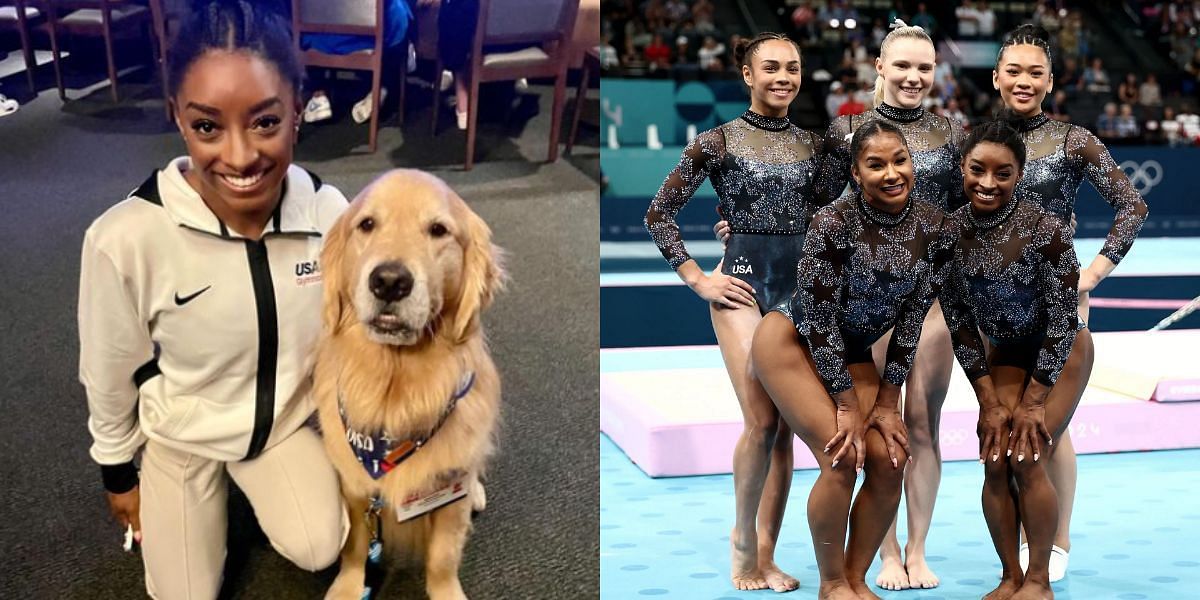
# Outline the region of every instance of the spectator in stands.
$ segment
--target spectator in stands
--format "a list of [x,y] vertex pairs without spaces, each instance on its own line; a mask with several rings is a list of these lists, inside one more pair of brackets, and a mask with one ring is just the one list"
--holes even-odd
[[1063,63],[1063,67],[1061,72],[1055,72],[1054,84],[1057,89],[1066,90],[1073,95],[1077,90],[1082,90],[1082,78],[1079,71],[1078,62],[1075,58],[1065,57]]
[[936,35],[938,24],[936,19],[932,14],[928,13],[926,4],[923,1],[917,4],[917,11],[912,20],[912,25],[923,28],[931,37],[936,39]]
[[1057,33],[1061,26],[1056,10],[1050,0],[1041,0],[1036,7],[1031,21],[1036,25],[1041,27],[1051,34]]
[[1083,38],[1082,23],[1078,12],[1072,12],[1064,21],[1062,29],[1058,34],[1057,41],[1064,57],[1074,58],[1081,55],[1081,47]]
[[1185,103],[1181,107],[1179,113],[1176,117],[1176,120],[1179,125],[1179,135],[1178,142],[1183,145],[1190,145],[1200,140],[1197,136],[1200,135],[1200,115],[1194,114],[1190,105]]
[[645,47],[643,52],[645,60],[652,71],[662,68],[669,68],[671,64],[671,48],[666,45],[661,34],[654,34],[651,43]]
[[856,62],[856,79],[859,85],[868,85],[873,88],[874,82],[877,76],[877,72],[874,65],[874,61],[870,59],[864,59]]
[[957,20],[958,36],[963,39],[975,39],[979,37],[979,11],[972,0],[964,0],[961,6],[955,8],[955,15]]
[[675,39],[674,62],[675,66],[688,66],[695,65],[689,43],[689,38],[685,35],[680,35]]
[[791,19],[797,35],[803,42],[810,42],[816,40],[818,36],[818,27],[816,11],[812,7],[811,1],[805,1],[792,12]]
[[986,0],[982,0],[979,4],[978,13],[978,30],[979,36],[983,39],[993,39],[996,34],[996,15],[994,11]]
[[828,94],[825,101],[825,107],[827,114],[831,120],[839,115],[841,106],[847,102],[850,97],[845,91],[844,85],[839,81],[834,81],[830,86]]
[[1068,103],[1066,91],[1059,90],[1055,92],[1051,102],[1046,112],[1049,118],[1059,121],[1066,122],[1070,122]]
[[1137,78],[1134,73],[1127,73],[1125,79],[1118,87],[1117,97],[1119,102],[1129,105],[1139,104],[1139,94]]
[[698,51],[698,60],[700,68],[707,71],[721,71],[724,66],[724,57],[726,50],[725,46],[717,41],[713,36],[709,35],[704,38],[702,47]]
[[943,111],[944,116],[950,119],[955,120],[961,123],[965,126],[969,121],[968,117],[962,110],[959,102],[956,97],[951,96],[946,100],[945,107]]
[[666,9],[662,0],[650,0],[645,5],[643,12],[644,20],[649,31],[656,32],[660,32],[671,27],[671,23],[667,16]]
[[624,51],[621,57],[621,65],[627,69],[639,70],[645,68],[647,64],[643,52],[639,52],[632,38],[626,38]]
[[1191,33],[1187,25],[1181,22],[1175,22],[1170,37],[1171,56],[1180,68],[1186,68],[1192,57],[1196,44],[1194,37]]
[[1160,126],[1163,135],[1165,135],[1166,141],[1170,146],[1177,146],[1181,144],[1182,138],[1182,128],[1180,123],[1177,119],[1174,108],[1168,105],[1163,108],[1163,117]]
[[857,39],[852,39],[849,44],[844,53],[849,56],[857,63],[869,60],[868,52],[861,40]]
[[1110,80],[1103,67],[1103,62],[1101,58],[1095,57],[1092,61],[1091,66],[1083,73],[1083,88],[1088,92],[1094,94],[1109,94],[1112,90]]
[[871,52],[877,56],[880,47],[888,32],[888,31],[882,19],[876,18],[873,22],[870,39],[871,45]]
[[1113,102],[1108,102],[1105,105],[1103,114],[1098,117],[1096,127],[1097,136],[1107,141],[1118,138],[1117,125],[1117,105]]
[[602,71],[606,71],[612,69],[620,67],[620,60],[616,49],[611,42],[611,34],[605,33],[602,37],[599,49],[600,62]]
[[854,95],[852,95],[839,107],[837,116],[852,115],[859,115],[866,111],[866,105],[858,98]]
[[1154,73],[1148,73],[1145,80],[1141,85],[1139,89],[1139,103],[1144,107],[1157,107],[1162,105],[1162,97],[1161,90]]
[[690,17],[692,13],[687,4],[682,0],[667,0],[663,8],[666,15],[669,20],[674,23],[679,23]]
[[697,0],[691,10],[692,18],[695,23],[696,30],[701,33],[708,34],[716,32],[714,17],[715,7],[711,0]]
[[1127,140],[1131,140],[1140,136],[1141,132],[1137,119],[1134,115],[1132,105],[1127,103],[1123,103],[1120,108],[1120,113],[1116,120],[1116,131],[1118,139]]
[[1194,52],[1191,60],[1187,65],[1185,69],[1191,78],[1184,78],[1181,82],[1181,92],[1185,95],[1191,95],[1195,92],[1197,81],[1200,81],[1200,48],[1197,48]]

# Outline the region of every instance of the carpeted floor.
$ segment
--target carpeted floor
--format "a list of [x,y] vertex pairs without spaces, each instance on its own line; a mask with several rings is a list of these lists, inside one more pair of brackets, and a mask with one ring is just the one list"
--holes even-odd
[[[489,508],[477,518],[461,574],[466,591],[474,598],[585,598],[598,596],[598,368],[598,135],[584,126],[576,156],[545,165],[550,89],[535,85],[527,95],[499,88],[488,91],[475,170],[461,171],[465,136],[453,127],[453,110],[444,110],[440,135],[429,135],[429,94],[412,91],[405,129],[385,121],[376,155],[365,154],[366,127],[354,124],[346,113],[362,93],[352,84],[343,97],[334,96],[334,122],[303,127],[296,160],[351,197],[382,170],[417,166],[440,174],[492,225],[497,243],[509,251],[511,284],[484,319],[504,382],[504,421],[499,455],[488,481]],[[81,239],[90,222],[171,158],[184,152],[178,134],[164,119],[157,84],[136,70],[121,87],[122,103],[113,106],[104,85],[84,80],[64,107],[57,98],[48,68],[41,69],[38,97],[26,93],[23,73],[0,79],[0,91],[23,101],[20,111],[0,120],[0,327],[0,567],[0,598],[144,598],[140,559],[120,552],[120,529],[109,520],[97,469],[89,459],[84,392],[77,380],[78,351],[76,305]],[[257,527],[244,496],[231,496],[230,543],[224,598],[321,598],[337,567],[315,574],[300,571],[274,552]],[[423,598],[420,574],[400,570],[386,581],[383,598]]]

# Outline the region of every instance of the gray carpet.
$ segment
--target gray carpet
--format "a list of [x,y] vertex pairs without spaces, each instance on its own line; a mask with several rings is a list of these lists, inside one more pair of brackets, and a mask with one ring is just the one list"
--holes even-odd
[[[365,155],[366,127],[354,124],[345,113],[360,93],[354,89],[335,101],[335,122],[304,127],[296,160],[350,196],[387,168],[418,166],[440,174],[492,225],[497,243],[509,251],[511,284],[484,319],[504,382],[504,419],[499,454],[488,482],[489,508],[477,517],[461,574],[466,591],[474,598],[598,598],[598,292],[598,135],[586,127],[576,156],[546,165],[549,93],[537,85],[526,96],[501,89],[489,90],[476,169],[460,171],[465,136],[453,128],[453,110],[444,110],[441,134],[428,134],[428,98],[415,93],[404,131],[390,119],[381,130],[379,152]],[[0,91],[24,100],[19,112],[0,121],[0,295],[2,344],[0,355],[0,598],[144,598],[140,558],[120,552],[120,529],[109,520],[96,466],[89,460],[85,397],[77,378],[78,343],[75,315],[82,234],[93,219],[184,147],[164,118],[156,85],[132,75],[121,104],[113,107],[103,86],[71,93],[77,99],[63,106],[51,88],[34,99],[23,90],[23,74],[0,80]],[[230,546],[223,598],[321,598],[337,567],[315,574],[297,569],[271,549],[241,494],[231,495]],[[395,569],[385,584],[383,598],[424,598],[420,573]]]

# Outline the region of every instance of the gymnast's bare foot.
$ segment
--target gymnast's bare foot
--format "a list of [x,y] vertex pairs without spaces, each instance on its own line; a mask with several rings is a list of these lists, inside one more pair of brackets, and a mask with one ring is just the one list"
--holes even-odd
[[861,600],[861,598],[854,592],[845,580],[832,582],[822,582],[819,588],[818,598],[821,600]]
[[927,589],[936,588],[940,582],[938,578],[929,568],[923,554],[918,555],[906,554],[905,566],[909,582],[911,588],[916,589]]
[[1019,589],[1010,598],[1010,600],[1051,600],[1055,597],[1048,582],[1035,582],[1027,579]]
[[747,540],[740,536],[738,530],[734,529],[730,536],[732,561],[731,574],[731,579],[735,589],[744,591],[764,589],[768,589],[768,583],[759,567],[757,557],[757,541],[753,539]]
[[782,593],[797,590],[800,586],[800,582],[795,578],[782,571],[773,561],[766,560],[759,558],[759,571],[763,576],[769,588],[776,592]]
[[851,588],[857,596],[859,600],[882,600],[881,597],[872,592],[864,579],[849,578],[849,583]]
[[1010,577],[1002,578],[998,587],[983,597],[983,600],[1010,600],[1015,593],[1020,588],[1022,583],[1021,578]]
[[894,591],[909,589],[910,585],[908,574],[898,557],[889,556],[882,559],[882,568],[876,579],[876,585],[884,589]]

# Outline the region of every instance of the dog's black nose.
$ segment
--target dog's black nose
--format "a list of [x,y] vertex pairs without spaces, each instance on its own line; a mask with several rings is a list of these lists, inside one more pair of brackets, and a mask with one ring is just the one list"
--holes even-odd
[[411,272],[402,264],[398,262],[387,262],[379,265],[372,270],[369,279],[370,290],[374,296],[381,300],[390,302],[405,298],[411,293],[414,281]]

